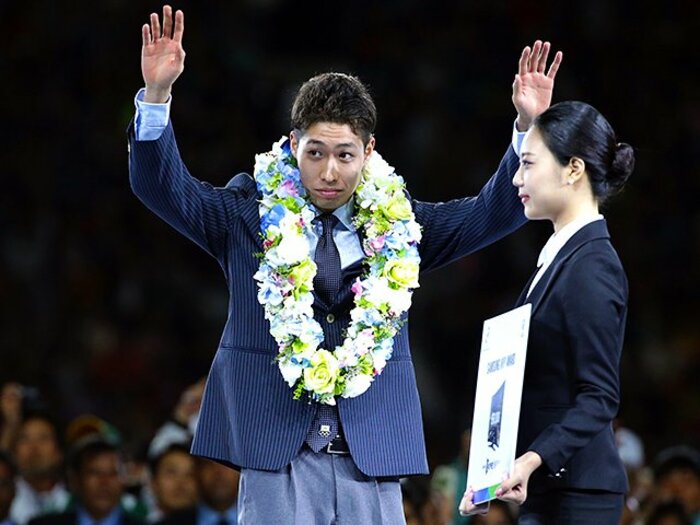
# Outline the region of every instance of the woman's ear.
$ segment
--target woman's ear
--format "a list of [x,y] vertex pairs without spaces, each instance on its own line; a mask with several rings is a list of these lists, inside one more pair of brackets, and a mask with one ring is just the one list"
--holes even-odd
[[585,161],[583,159],[576,157],[572,157],[569,162],[568,167],[568,172],[566,176],[566,184],[572,185],[579,181],[584,175],[586,166],[585,165]]

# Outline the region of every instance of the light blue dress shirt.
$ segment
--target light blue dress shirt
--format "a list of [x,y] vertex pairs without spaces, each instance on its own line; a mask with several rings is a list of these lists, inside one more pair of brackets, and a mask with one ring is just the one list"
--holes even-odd
[[[134,120],[134,129],[136,140],[141,141],[157,140],[167,126],[169,120],[172,97],[170,96],[165,103],[149,103],[142,101],[146,90],[142,88],[135,97],[136,114]],[[332,213],[340,220],[334,228],[333,237],[341,258],[341,267],[345,269],[364,257],[360,241],[352,221],[354,200],[350,199],[347,203],[337,209]],[[314,254],[318,240],[322,232],[322,224],[316,224],[308,230],[308,238],[310,245],[310,253]],[[512,137],[512,146],[518,156],[526,132],[519,132],[514,123]]]
[[109,515],[102,519],[98,520],[92,517],[81,507],[77,507],[77,525],[119,525],[121,521],[122,511],[118,505]]

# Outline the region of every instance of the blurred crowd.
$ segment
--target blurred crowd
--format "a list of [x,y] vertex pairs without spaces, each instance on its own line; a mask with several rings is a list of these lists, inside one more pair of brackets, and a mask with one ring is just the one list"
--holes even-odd
[[[209,1],[182,0],[172,5],[186,11],[186,69],[173,95],[172,117],[182,154],[195,177],[223,186],[237,171],[251,171],[254,152],[265,151],[287,129],[290,98],[300,83],[315,73],[335,69],[356,74],[370,86],[379,110],[378,150],[405,177],[413,197],[433,201],[474,194],[488,178],[509,141],[514,114],[509,90],[521,48],[536,38],[546,38],[565,53],[554,100],[580,99],[595,105],[637,151],[637,168],[625,190],[604,213],[630,282],[629,319],[622,361],[621,423],[639,434],[649,457],[640,467],[641,487],[648,487],[654,458],[672,443],[700,446],[700,324],[697,319],[700,284],[700,161],[700,107],[696,40],[700,2],[558,1],[430,2],[404,0],[307,3],[305,8],[282,0]],[[120,432],[120,448],[146,465],[146,452],[183,388],[207,372],[225,319],[228,297],[216,263],[157,219],[140,204],[128,187],[125,128],[133,114],[133,97],[142,83],[139,65],[142,24],[163,2],[106,0],[90,3],[0,1],[0,22],[3,117],[3,190],[0,195],[0,382],[21,381],[24,405],[45,410],[65,428],[81,414],[97,414]],[[417,509],[435,500],[435,485],[449,485],[437,468],[457,453],[457,437],[471,417],[482,321],[512,307],[552,227],[547,224],[529,224],[501,242],[422,279],[412,307],[411,344],[424,413],[426,441],[434,479],[406,486]],[[634,496],[647,517],[653,500]],[[169,425],[170,432],[193,422]]]
[[145,523],[167,525],[236,525],[239,472],[212,461],[191,456],[189,447],[204,386],[201,380],[185,390],[176,404],[171,419],[164,421],[144,450],[130,450],[124,445],[119,430],[107,421],[90,414],[82,415],[66,423],[59,421],[40,407],[27,402],[21,385],[14,383],[5,384],[0,395],[2,422],[0,429],[0,525],[137,525]]
[[[95,415],[84,414],[68,422],[58,421],[40,406],[41,394],[33,392],[27,397],[22,386],[16,383],[6,383],[0,392],[0,525],[236,525],[239,471],[189,453],[189,446],[196,423],[204,386],[203,379],[184,389],[176,402],[170,418],[163,422],[147,444],[139,451],[125,446],[118,428]],[[616,432],[619,453],[628,471],[630,486],[621,525],[700,525],[700,451],[687,445],[675,445],[664,448],[653,460],[647,461],[643,441],[630,429],[618,425]],[[435,468],[431,475],[401,479],[406,525],[516,525],[518,508],[498,500],[493,501],[487,514],[464,517],[459,515],[457,507],[466,486],[470,434],[468,430],[462,433],[459,453],[453,461]]]

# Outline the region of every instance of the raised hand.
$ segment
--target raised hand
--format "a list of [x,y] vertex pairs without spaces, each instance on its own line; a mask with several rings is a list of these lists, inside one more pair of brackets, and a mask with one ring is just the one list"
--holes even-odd
[[143,42],[141,60],[142,73],[146,87],[144,102],[161,103],[166,101],[170,94],[172,86],[184,69],[185,52],[182,46],[182,40],[184,29],[184,13],[179,10],[175,13],[174,29],[172,8],[166,4],[163,8],[163,23],[162,30],[157,13],[150,14],[150,24],[145,24],[142,28],[142,38]]
[[518,114],[516,125],[519,131],[526,131],[536,117],[550,106],[555,78],[563,57],[561,50],[556,53],[547,73],[545,74],[548,56],[550,49],[550,43],[537,40],[532,47],[525,47],[520,57],[518,70],[513,85],[513,94],[512,99]]

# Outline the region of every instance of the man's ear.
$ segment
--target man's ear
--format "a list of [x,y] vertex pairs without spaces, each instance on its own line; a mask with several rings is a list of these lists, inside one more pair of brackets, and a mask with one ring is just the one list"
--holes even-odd
[[376,141],[374,135],[371,135],[364,149],[365,161],[366,161],[374,150]]
[[291,130],[289,135],[290,139],[290,147],[292,155],[296,158],[297,158],[297,153],[299,142],[299,138],[301,137],[297,137],[297,135],[296,130]]

